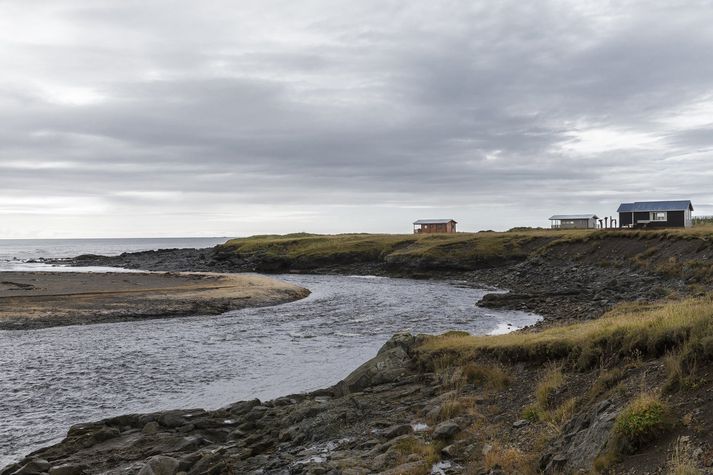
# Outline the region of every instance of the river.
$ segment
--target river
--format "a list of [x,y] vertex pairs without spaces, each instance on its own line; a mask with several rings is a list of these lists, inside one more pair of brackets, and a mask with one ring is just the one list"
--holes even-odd
[[31,451],[62,439],[70,425],[125,413],[193,407],[216,408],[238,400],[252,398],[266,399],[333,385],[373,355],[392,334],[401,331],[436,333],[452,330],[463,330],[479,334],[504,332],[534,323],[540,317],[524,312],[485,310],[474,305],[486,291],[470,288],[459,282],[432,281],[355,276],[287,275],[278,277],[310,289],[312,294],[303,300],[274,307],[240,310],[217,316],[202,316],[55,328],[30,331],[0,331],[0,467]]

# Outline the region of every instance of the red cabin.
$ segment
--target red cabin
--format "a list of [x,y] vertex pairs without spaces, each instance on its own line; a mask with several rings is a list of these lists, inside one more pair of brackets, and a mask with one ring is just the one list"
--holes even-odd
[[452,219],[425,219],[423,220],[418,220],[413,223],[414,227],[414,234],[429,233],[456,233],[456,221]]

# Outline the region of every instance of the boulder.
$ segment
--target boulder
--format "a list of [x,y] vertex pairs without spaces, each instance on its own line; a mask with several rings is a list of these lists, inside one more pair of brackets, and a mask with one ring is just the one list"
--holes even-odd
[[334,392],[338,395],[345,395],[361,391],[367,388],[393,382],[407,373],[411,360],[408,350],[412,347],[416,340],[411,334],[398,334],[393,337],[381,348],[376,356],[359,367],[333,388]]

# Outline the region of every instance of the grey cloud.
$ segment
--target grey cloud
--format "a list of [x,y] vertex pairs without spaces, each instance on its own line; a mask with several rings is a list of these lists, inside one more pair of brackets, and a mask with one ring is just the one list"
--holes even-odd
[[[234,201],[236,208],[262,206],[298,212],[304,229],[358,231],[360,223],[346,222],[324,229],[319,218],[335,213],[328,206],[346,206],[361,217],[377,205],[375,222],[394,232],[405,208],[435,206],[437,211],[464,215],[466,227],[504,228],[519,224],[542,224],[546,210],[610,212],[618,200],[690,196],[702,202],[712,201],[700,161],[675,158],[711,152],[709,127],[666,124],[666,117],[713,92],[713,35],[708,30],[713,14],[694,1],[675,5],[629,2],[605,9],[582,2],[399,2],[205,2],[104,2],[96,5],[66,0],[51,8],[36,7],[18,22],[33,22],[33,14],[61,26],[57,41],[6,39],[13,52],[0,55],[10,73],[0,84],[0,154],[1,195],[79,196],[96,200],[117,216],[183,212],[196,219],[212,213],[218,202]],[[153,231],[149,220],[137,219],[136,235]],[[221,234],[260,231],[261,223],[243,230],[219,229]],[[664,173],[676,179],[665,184],[655,179]],[[504,206],[501,217],[493,216],[493,206]],[[653,140],[636,143],[642,135]]]

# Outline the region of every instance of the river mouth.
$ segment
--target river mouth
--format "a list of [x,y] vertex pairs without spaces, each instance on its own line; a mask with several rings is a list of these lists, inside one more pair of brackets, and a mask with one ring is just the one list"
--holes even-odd
[[488,291],[470,288],[458,282],[355,276],[314,275],[286,275],[277,277],[312,290],[307,299],[274,307],[244,309],[220,315],[50,328],[31,331],[0,331],[0,418],[0,466],[10,463],[32,450],[61,439],[70,425],[121,414],[193,407],[215,409],[235,401],[257,397],[264,399],[331,386],[372,356],[393,334],[404,330],[414,333],[440,333],[451,330],[461,330],[476,334],[500,333],[536,323],[541,318],[530,313],[477,308],[476,302]]

